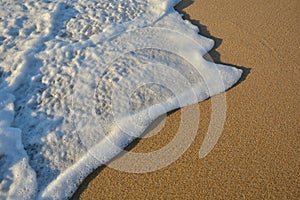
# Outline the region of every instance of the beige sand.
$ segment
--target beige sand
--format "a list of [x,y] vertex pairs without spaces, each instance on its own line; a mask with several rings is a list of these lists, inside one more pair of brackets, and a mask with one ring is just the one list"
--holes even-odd
[[[245,80],[227,92],[227,118],[223,132],[216,146],[208,156],[200,160],[198,156],[199,150],[209,125],[211,105],[211,100],[200,103],[201,115],[200,125],[197,137],[191,146],[176,162],[161,170],[144,174],[133,174],[117,171],[106,167],[98,169],[85,180],[73,198],[86,200],[91,199],[127,198],[144,199],[241,199],[300,199],[300,68],[300,40],[299,36],[300,28],[299,0],[266,0],[262,1],[252,0],[198,0],[194,2],[187,0],[179,5],[178,9],[186,12],[186,18],[191,19],[193,23],[199,26],[203,35],[215,39],[217,48],[210,52],[215,61],[250,68],[251,72],[247,69]],[[180,110],[169,115],[165,128],[158,136],[148,139],[141,140],[131,151],[138,152],[156,149],[165,145],[175,134],[179,124]]]

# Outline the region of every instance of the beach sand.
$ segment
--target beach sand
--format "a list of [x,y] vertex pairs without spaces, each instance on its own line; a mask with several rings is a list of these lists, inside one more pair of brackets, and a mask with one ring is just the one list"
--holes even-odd
[[[227,109],[226,120],[222,134],[215,148],[203,159],[199,159],[199,151],[210,122],[211,106],[211,99],[200,103],[199,107],[201,112],[200,124],[196,138],[188,150],[177,160],[170,165],[160,170],[143,174],[126,173],[106,167],[101,167],[89,176],[80,187],[72,199],[122,199],[126,198],[143,199],[289,199],[300,199],[300,65],[300,40],[299,36],[300,28],[300,2],[296,0],[283,1],[277,0],[258,1],[254,0],[198,0],[193,1],[185,0],[177,7],[192,23],[198,26],[201,34],[215,40],[216,44],[214,49],[210,53],[215,62],[228,64],[244,68],[244,75],[240,82],[226,93]],[[131,146],[131,152],[149,152],[164,146],[174,137],[179,126],[181,117],[181,109],[169,114],[164,129],[157,135],[147,139],[143,139]]]

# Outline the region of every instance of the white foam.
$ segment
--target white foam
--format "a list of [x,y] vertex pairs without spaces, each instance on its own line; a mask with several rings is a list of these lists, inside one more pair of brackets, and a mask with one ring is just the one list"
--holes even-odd
[[235,68],[208,62],[202,58],[213,46],[213,40],[198,35],[198,28],[183,20],[173,7],[179,0],[124,0],[120,1],[114,0],[89,1],[81,0],[55,1],[16,1],[10,0],[0,3],[0,99],[0,199],[65,199],[70,197],[84,178],[96,168],[110,160],[135,138],[139,136],[154,119],[165,112],[201,101],[216,94],[223,92],[237,82],[241,75],[241,71]]
[[24,149],[21,138],[21,130],[19,129],[10,127],[13,120],[14,113],[13,106],[13,99],[14,99],[12,95],[2,90],[1,92],[0,99],[1,104],[0,105],[0,199],[6,199],[10,200],[19,199],[31,199],[36,196],[37,188],[36,178],[35,173],[29,165],[28,162],[28,157]]

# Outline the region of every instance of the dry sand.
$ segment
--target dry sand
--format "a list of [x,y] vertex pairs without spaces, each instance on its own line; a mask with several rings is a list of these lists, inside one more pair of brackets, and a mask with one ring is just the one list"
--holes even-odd
[[[196,138],[190,147],[178,160],[167,167],[154,172],[143,174],[134,174],[122,172],[106,167],[99,168],[87,178],[72,199],[122,199],[126,198],[145,199],[288,199],[300,199],[300,68],[300,40],[299,36],[300,30],[300,4],[299,0],[266,0],[262,1],[254,0],[198,0],[194,2],[187,0],[178,5],[178,9],[185,13],[185,17],[200,27],[201,34],[214,39],[216,43],[215,49],[209,53],[216,62],[245,67],[245,73],[242,81],[226,93],[227,101],[227,117],[223,132],[217,144],[211,153],[203,159],[199,159],[199,150],[209,125],[211,109],[211,99],[199,104],[201,111],[200,127]],[[166,145],[175,134],[180,122],[180,110],[169,115],[166,125],[159,135],[148,139],[143,139],[130,150],[134,152],[149,151]]]

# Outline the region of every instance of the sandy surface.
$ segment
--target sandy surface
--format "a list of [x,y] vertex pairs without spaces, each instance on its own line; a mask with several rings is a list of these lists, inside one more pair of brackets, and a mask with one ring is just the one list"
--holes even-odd
[[[222,134],[217,144],[211,153],[203,159],[199,159],[199,151],[210,122],[211,106],[211,100],[200,103],[201,116],[199,130],[196,138],[190,147],[178,160],[167,167],[154,172],[143,174],[135,174],[122,172],[106,167],[99,168],[87,178],[72,199],[107,199],[111,198],[120,199],[128,198],[143,199],[164,199],[168,198],[185,199],[300,199],[300,68],[300,40],[299,36],[300,28],[300,16],[299,12],[300,4],[299,0],[267,0],[263,1],[251,0],[244,1],[238,0],[197,0],[193,3],[188,0],[180,4],[178,9],[186,13],[184,16],[200,27],[202,35],[215,39],[217,47],[209,53],[216,62],[224,63],[244,67],[245,73],[242,81],[226,93],[227,103],[227,117]],[[131,152],[143,152],[157,149],[167,144],[177,131],[181,116],[181,111],[179,110],[169,115],[164,129],[157,135],[148,139],[144,139],[132,147]]]

